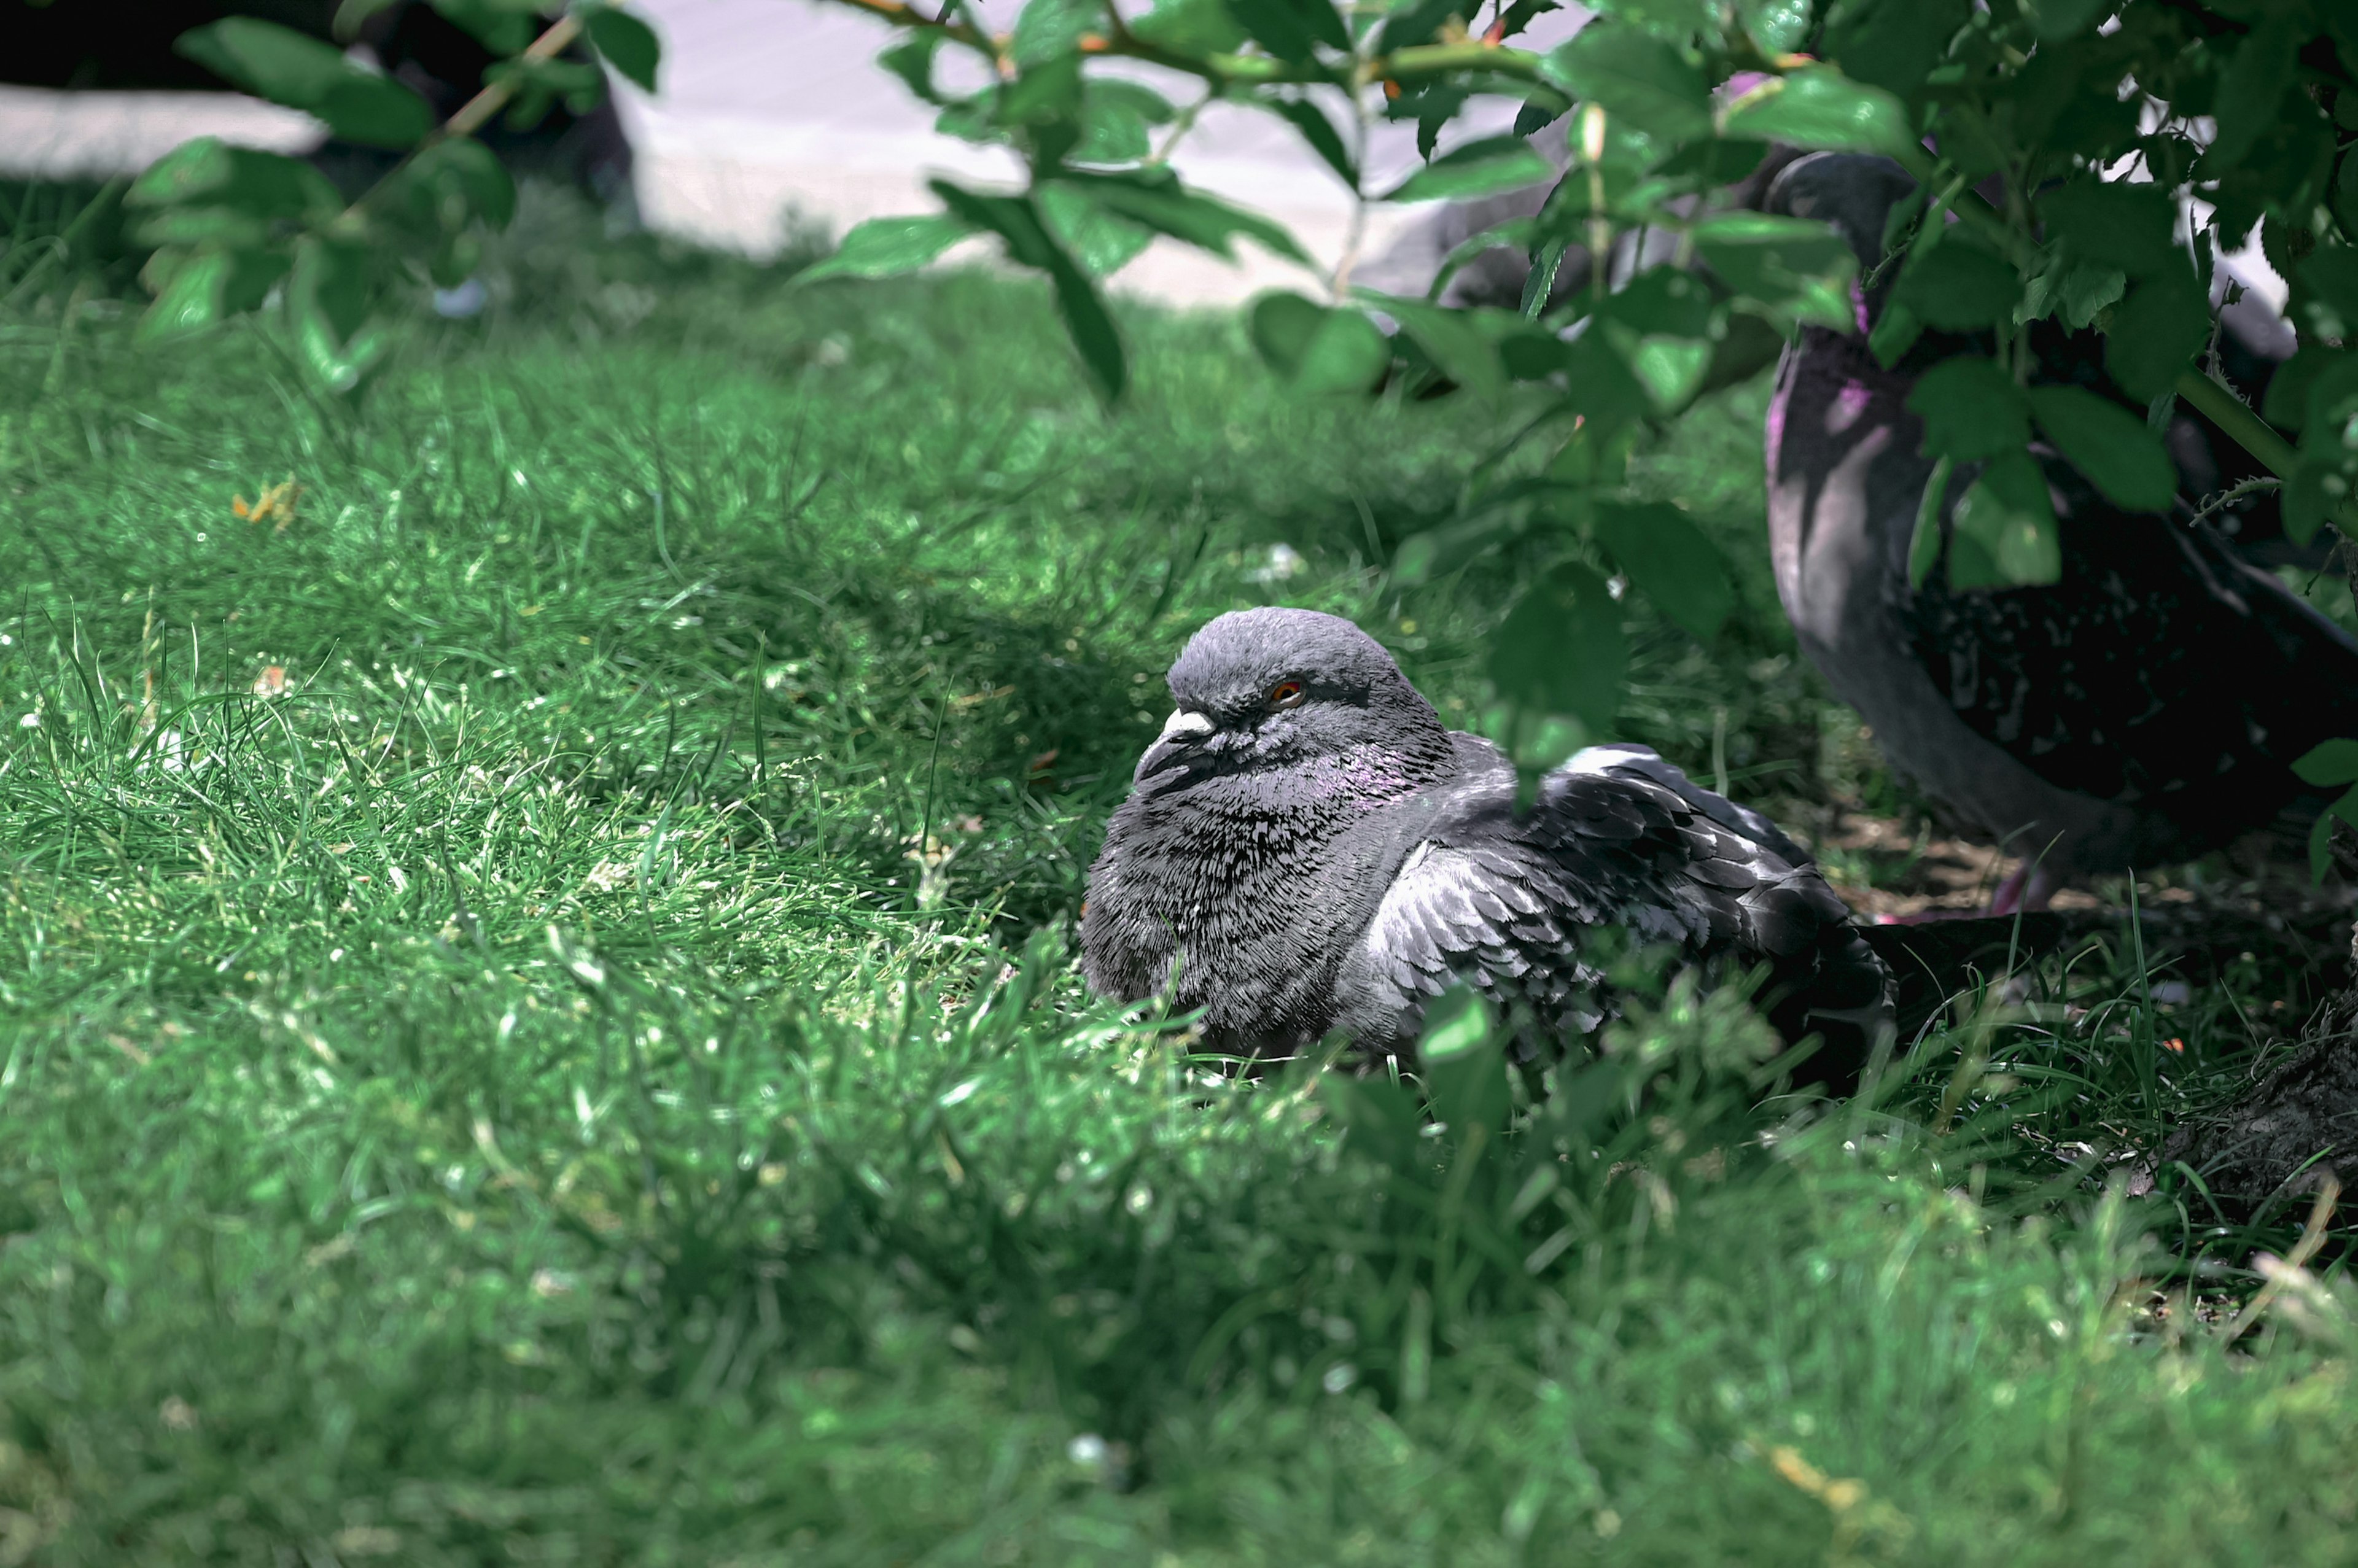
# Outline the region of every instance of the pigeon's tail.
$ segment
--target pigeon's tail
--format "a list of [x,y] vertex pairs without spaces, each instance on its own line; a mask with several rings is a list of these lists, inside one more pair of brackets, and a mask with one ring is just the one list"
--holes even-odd
[[1768,1021],[1789,1041],[1817,1035],[1821,1046],[1798,1070],[1799,1080],[1821,1084],[1828,1094],[1844,1097],[1855,1091],[1871,1063],[1880,1054],[1887,1057],[1898,1032],[1891,972],[1856,927],[1840,925],[1828,927],[1805,961],[1787,960],[1772,977],[1762,1000]]

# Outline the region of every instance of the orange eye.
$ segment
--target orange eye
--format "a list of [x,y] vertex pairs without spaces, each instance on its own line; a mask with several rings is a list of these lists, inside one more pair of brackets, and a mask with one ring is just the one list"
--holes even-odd
[[1284,709],[1297,705],[1303,699],[1305,693],[1303,686],[1300,681],[1287,680],[1273,687],[1267,695],[1267,706],[1272,710]]

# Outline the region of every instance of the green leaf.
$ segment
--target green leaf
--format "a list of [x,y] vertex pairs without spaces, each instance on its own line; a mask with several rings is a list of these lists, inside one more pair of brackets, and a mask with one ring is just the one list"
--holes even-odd
[[2303,783],[2319,786],[2344,785],[2358,783],[2358,739],[2342,738],[2327,741],[2313,748],[2292,763],[2293,772]]
[[1919,500],[1918,513],[1910,540],[1907,564],[1909,588],[1920,588],[1940,558],[1942,545],[1941,514],[1954,466],[1948,457],[1937,460]]
[[1482,139],[1455,149],[1415,172],[1381,200],[1406,202],[1466,198],[1527,187],[1553,179],[1557,172],[1545,157],[1520,137],[1507,135]]
[[1570,714],[1598,730],[1609,727],[1619,708],[1628,654],[1619,608],[1601,577],[1575,562],[1560,564],[1522,595],[1492,639],[1487,674],[1501,697],[1532,712]]
[[1307,395],[1370,394],[1380,384],[1392,360],[1391,347],[1379,330],[1360,312],[1347,308],[1327,308],[1291,293],[1273,293],[1257,300],[1250,316],[1250,335],[1259,352],[1295,393]]
[[2188,259],[2172,243],[2178,211],[2168,191],[2155,184],[2090,179],[2066,184],[2039,196],[2038,208],[2050,241],[2061,240],[2076,257],[2101,266],[2116,268],[2134,277],[2146,277],[2172,267],[2185,267]]
[[798,285],[837,276],[882,277],[913,271],[928,265],[950,246],[975,232],[973,226],[957,218],[943,215],[871,219],[860,223],[847,232],[835,253],[798,274],[794,281]]
[[[2311,831],[2309,846],[2313,881],[2321,881],[2331,861],[2331,825],[2336,816],[2353,827],[2358,827],[2358,788],[2353,788],[2329,805],[2320,814]],[[2329,745],[2347,742],[2328,742]]]
[[1677,140],[1701,136],[1710,130],[1710,93],[1704,71],[1667,42],[1607,18],[1597,18],[1544,58],[1542,74],[1582,100],[1594,102],[1640,129]]
[[2158,439],[2148,430],[2143,418],[2086,389],[2066,385],[2032,388],[2028,395],[2039,427],[2063,456],[2115,504],[2134,512],[2167,512],[2176,497],[2177,470]]
[[287,298],[304,364],[325,389],[342,395],[352,393],[383,359],[391,343],[384,330],[364,330],[371,303],[371,276],[375,259],[368,247],[305,235],[297,243]]
[[1903,304],[1887,300],[1869,332],[1867,347],[1877,362],[1887,369],[1895,367],[1922,336],[1923,323]]
[[1441,26],[1454,16],[1463,20],[1471,0],[1398,0],[1385,17],[1378,32],[1373,50],[1379,56],[1389,54],[1397,49],[1431,42]]
[[2010,263],[1963,240],[1952,235],[1929,247],[1919,247],[1903,269],[1893,297],[1928,325],[1947,331],[1969,331],[2011,322],[2022,289],[2019,276]]
[[1725,135],[1779,142],[1807,149],[1877,152],[1891,155],[1912,152],[1917,146],[1905,106],[1888,92],[1852,81],[1830,66],[1801,69],[1764,83],[1740,100],[1722,128]]
[[1666,334],[1693,338],[1706,338],[1713,330],[1715,303],[1708,285],[1685,268],[1665,264],[1641,273],[1605,301],[1598,313],[1644,334]]
[[946,103],[933,82],[933,70],[936,58],[946,37],[940,31],[920,30],[877,54],[877,62],[900,79],[921,102],[946,107]]
[[223,317],[222,290],[233,261],[230,254],[215,252],[188,257],[172,269],[157,297],[141,320],[136,335],[142,341],[157,342],[193,335],[215,325]]
[[1923,92],[1928,75],[1941,64],[1948,45],[1971,16],[1970,0],[1866,0],[1844,5],[1829,25],[1828,53],[1853,80],[1886,89],[1906,99]]
[[1131,34],[1151,45],[1188,55],[1234,52],[1245,40],[1246,33],[1223,0],[1158,0],[1152,10],[1130,22]]
[[1437,368],[1453,382],[1481,397],[1495,399],[1503,393],[1507,382],[1498,346],[1475,323],[1470,314],[1362,289],[1360,296],[1399,322],[1403,332],[1429,355]]
[[661,56],[661,41],[647,23],[631,13],[608,5],[596,5],[578,11],[592,46],[610,66],[647,93],[657,92],[657,70]]
[[1737,7],[1745,30],[1761,52],[1771,55],[1786,53],[1804,47],[1812,20],[1812,8],[1807,0],[1741,0]]
[[1143,160],[1151,151],[1149,126],[1169,124],[1176,113],[1161,95],[1141,84],[1117,79],[1086,79],[1084,83],[1079,142],[1069,156],[1076,162],[1105,165],[1130,164]]
[[457,229],[476,219],[496,230],[505,228],[515,213],[516,193],[513,178],[494,153],[473,138],[449,138],[425,148],[390,177],[375,201],[387,207],[399,205],[416,224]]
[[1338,51],[1350,51],[1350,33],[1329,0],[1228,0],[1228,10],[1250,36],[1280,59],[1297,65],[1309,63],[1314,57],[1314,45],[1323,43]]
[[1735,606],[1734,591],[1722,554],[1684,513],[1671,504],[1601,503],[1595,508],[1594,526],[1597,541],[1610,553],[1624,573],[1681,627],[1700,641],[1710,641],[1717,633]]
[[1343,141],[1325,114],[1311,102],[1298,98],[1257,97],[1251,101],[1293,124],[1308,146],[1347,185],[1356,189],[1358,184],[1358,171]]
[[2281,429],[2299,432],[2306,423],[2309,394],[2321,373],[2341,358],[2336,351],[2315,341],[2304,343],[2290,360],[2277,368],[2269,379],[2262,406],[2264,419]]
[[2288,19],[2274,18],[2261,24],[2243,39],[2227,60],[2212,106],[2217,133],[2201,157],[2201,174],[2212,178],[2242,164],[2274,129],[2277,108],[2298,80],[2298,50],[2302,38]]
[[287,219],[322,221],[340,211],[344,202],[330,182],[307,161],[281,155],[227,146],[216,137],[203,136],[178,145],[143,172],[124,194],[124,205],[134,210],[179,204],[224,207],[258,220]]
[[2118,8],[2121,0],[2035,0],[2024,7],[2032,19],[2041,43],[2054,43],[2067,40],[2087,31]]
[[1082,36],[1099,25],[1103,11],[1100,0],[1027,0],[1017,18],[1010,42],[1010,56],[1019,68],[1028,70],[1075,52]]
[[[2345,336],[2352,328],[2358,327],[2358,250],[2347,245],[2316,250],[2299,265],[2298,277],[2307,292],[2324,304],[2340,319],[2335,324],[2343,330],[2330,335]],[[2358,153],[2349,156],[2353,167],[2358,167]]]
[[1754,212],[1736,211],[1708,217],[1691,230],[1702,256],[1715,274],[1737,292],[1804,320],[1844,330],[1855,327],[1850,285],[1856,273],[1856,258],[1846,241],[1829,224]]
[[1102,300],[1086,275],[1049,232],[1031,198],[1021,196],[1001,196],[972,191],[938,178],[927,183],[953,216],[972,226],[1001,235],[1011,259],[1048,274],[1069,335],[1097,391],[1107,405],[1119,404],[1127,386],[1127,362],[1118,331]]
[[2030,407],[2022,391],[1994,360],[1963,355],[1940,363],[1921,376],[1908,399],[1908,407],[1925,421],[1924,449],[1925,454],[1966,463],[2025,450],[2030,439]]
[[365,70],[328,44],[280,25],[248,16],[231,16],[179,35],[174,50],[235,85],[282,104],[312,114],[346,140],[378,147],[406,149],[423,138],[433,127],[433,112],[418,94],[387,78]]
[[1110,211],[1087,190],[1066,182],[1052,182],[1039,188],[1036,200],[1051,232],[1091,278],[1108,277],[1133,260],[1153,242],[1153,232]]
[[495,56],[512,56],[526,48],[538,29],[539,20],[534,6],[510,0],[429,0],[438,16],[466,30]]
[[1474,1129],[1498,1130],[1511,1104],[1504,1047],[1505,1032],[1496,1026],[1481,996],[1471,987],[1460,982],[1429,1005],[1416,1054],[1435,1118],[1445,1124],[1452,1141],[1461,1143]]
[[1284,229],[1270,221],[1183,187],[1167,167],[1113,174],[1064,173],[1055,181],[1086,192],[1107,210],[1149,229],[1233,260],[1233,237],[1248,237],[1277,255],[1309,265],[1312,259]]
[[2105,339],[2104,359],[2106,369],[2132,397],[2148,400],[2166,393],[2210,336],[2212,319],[2203,289],[2188,270],[2172,267],[2139,284],[2115,311]]
[[2036,461],[2026,452],[2011,452],[1992,460],[1955,507],[1949,556],[1949,579],[1957,589],[2051,584],[2061,577],[2060,539],[2046,478]]

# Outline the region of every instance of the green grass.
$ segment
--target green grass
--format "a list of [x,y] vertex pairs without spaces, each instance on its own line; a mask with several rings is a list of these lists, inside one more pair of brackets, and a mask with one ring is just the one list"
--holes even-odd
[[[1163,707],[1158,672],[1206,615],[1277,596],[1358,616],[1459,722],[1478,704],[1478,650],[1522,563],[1498,559],[1401,600],[1376,568],[1401,537],[1449,518],[1465,470],[1509,421],[1466,402],[1305,409],[1267,383],[1232,320],[1129,312],[1137,396],[1118,418],[1095,410],[1036,291],[975,276],[793,292],[784,273],[638,243],[605,245],[552,210],[500,257],[487,320],[417,323],[357,416],[314,404],[264,332],[140,352],[109,289],[40,288],[0,325],[0,1563],[1353,1563],[2344,1561],[2358,1509],[2348,1317],[2331,1284],[2232,1349],[2191,1319],[2186,1291],[2238,1292],[2254,1230],[2206,1227],[2199,1193],[2133,1203],[2101,1179],[2108,1153],[2234,1080],[2250,1054],[2234,986],[2151,1006],[2131,959],[2097,955],[2047,992],[2110,1002],[2074,1022],[1935,1033],[1882,1108],[1748,1109],[1739,1015],[1672,995],[1606,1062],[1425,1136],[1392,1086],[1300,1072],[1241,1085],[1191,1061],[1171,1026],[1091,1001],[1064,946],[1101,823]],[[1636,686],[1621,727],[1709,776],[1715,729],[1738,790],[1809,796],[1862,787],[1850,724],[1798,666],[1758,559],[1758,387],[1690,417],[1639,464],[1747,563],[1739,622],[1707,649],[1633,611]],[[284,529],[232,509],[290,478],[302,496]],[[1507,1083],[1440,1074],[1444,1099]],[[1305,564],[1260,581],[1280,542]]]

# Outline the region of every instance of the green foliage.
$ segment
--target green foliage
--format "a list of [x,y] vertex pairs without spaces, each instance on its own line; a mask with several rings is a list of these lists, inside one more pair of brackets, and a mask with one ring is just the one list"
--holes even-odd
[[[1514,385],[1555,401],[1521,438],[1564,441],[1571,415],[1606,429],[1675,417],[1758,323],[1852,330],[1856,267],[1849,244],[1824,225],[1728,210],[1727,186],[1755,167],[1768,145],[1884,154],[1905,164],[1923,191],[1894,222],[1897,275],[1870,347],[1892,365],[1929,330],[1970,336],[1988,372],[1942,367],[1969,402],[1934,416],[1933,453],[1952,462],[1996,460],[2000,475],[1971,486],[1963,577],[1989,588],[2050,579],[2056,561],[2052,518],[2028,485],[2027,328],[2049,320],[2105,335],[2105,366],[2138,408],[2061,396],[2040,402],[2037,427],[2118,505],[2157,510],[2175,480],[2137,416],[2181,392],[2211,341],[2205,287],[2213,249],[2241,244],[2262,221],[2297,278],[2293,308],[2310,350],[2342,341],[2357,317],[2357,162],[2341,144],[2358,48],[2339,5],[2310,0],[2257,14],[2135,0],[2113,13],[2082,0],[1988,9],[1952,0],[1793,0],[1734,6],[1619,3],[1544,56],[1510,44],[1539,6],[1514,6],[1481,41],[1454,30],[1442,0],[1411,0],[1352,25],[1327,0],[1167,0],[1129,27],[1089,0],[1033,0],[1001,62],[1001,45],[959,19],[898,16],[915,36],[887,57],[924,97],[939,48],[967,49],[1017,75],[953,111],[959,134],[1005,142],[1026,160],[1034,194],[1067,187],[1077,146],[1101,167],[1152,170],[1163,203],[1180,197],[1141,135],[1092,125],[1088,84],[1126,56],[1197,79],[1213,99],[1253,104],[1286,120],[1362,201],[1412,202],[1480,195],[1556,178],[1525,138],[1560,122],[1569,163],[1537,216],[1469,241],[1449,265],[1501,242],[1526,249],[1534,265],[1521,330],[1428,302],[1375,300],[1397,373],[1375,375],[1360,316],[1312,316],[1309,301],[1271,304],[1255,316],[1254,341],[1305,395],[1351,388],[1502,399]],[[1617,324],[1618,294],[1593,289],[1549,309],[1550,287],[1569,247],[1606,244],[1638,229],[1677,237],[1682,260],[1704,263],[1699,294],[1674,321]],[[2255,420],[2238,435],[2287,481],[2288,526],[2302,538],[2358,493],[2358,438],[2316,419],[2298,453]],[[1516,534],[1495,518],[1527,503],[1506,463],[1479,463],[1457,523],[1415,542],[1394,567],[1405,581],[1463,567]],[[1417,125],[1423,167],[1379,194],[1312,88]],[[1469,138],[1446,134],[1478,96],[1520,100],[1514,135]],[[1066,305],[1100,386],[1112,395],[1119,348],[1090,312]],[[1554,511],[1575,518],[1628,497],[1595,477],[1563,486]],[[1074,294],[1135,254],[1135,240],[1087,246],[1089,263],[1056,287]],[[2179,200],[2199,189],[2212,216],[2181,237]],[[1304,373],[1306,344],[1330,331],[1335,368]],[[2132,184],[2104,177],[2134,154],[2153,178]],[[1618,282],[1623,294],[1659,297],[1651,274]]]
[[[515,124],[535,122],[558,96],[586,107],[603,86],[595,66],[527,51],[541,26],[536,5],[521,0],[433,0],[439,12],[509,59],[492,66],[485,95],[463,112],[464,130],[435,126],[430,107],[411,90],[356,64],[330,45],[268,20],[236,16],[189,31],[174,42],[178,51],[249,92],[319,117],[338,137],[409,154],[375,187],[348,208],[324,177],[304,161],[198,138],[169,151],[133,184],[124,204],[145,214],[136,236],[157,248],[143,276],[155,297],[141,334],[153,344],[196,335],[264,308],[283,278],[286,319],[311,390],[347,399],[360,392],[390,343],[384,308],[405,286],[458,287],[477,269],[484,235],[504,229],[515,213],[514,186],[496,157],[469,134],[505,103]],[[661,47],[644,21],[605,4],[588,5],[560,27],[579,27],[603,59],[644,89],[654,91]],[[336,35],[349,38],[379,5],[349,0],[336,12]]]
[[342,138],[373,146],[404,150],[416,144],[433,126],[431,108],[411,90],[359,66],[331,46],[277,24],[250,16],[231,16],[185,33],[175,41],[175,49],[233,84],[262,97],[315,114]]

